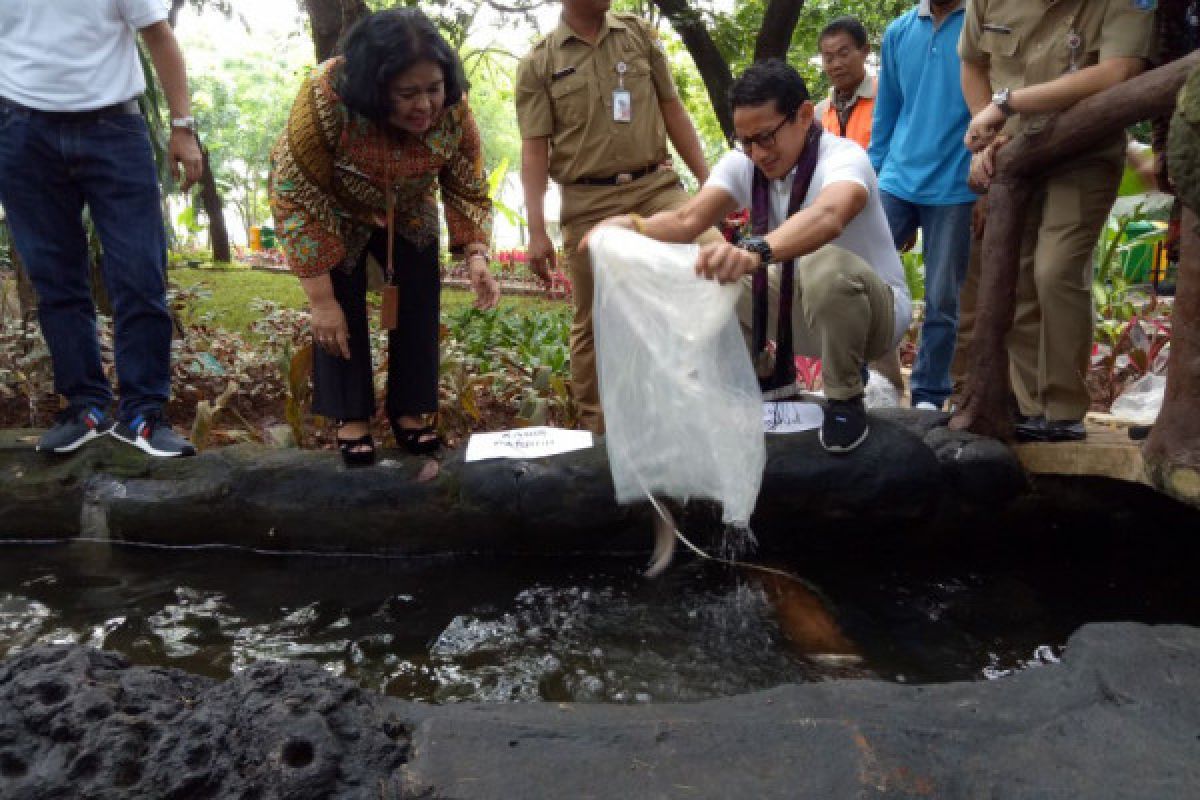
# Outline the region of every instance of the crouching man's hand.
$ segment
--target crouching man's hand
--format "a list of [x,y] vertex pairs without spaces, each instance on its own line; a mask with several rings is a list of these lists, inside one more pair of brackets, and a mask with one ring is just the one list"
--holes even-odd
[[607,218],[596,224],[581,240],[578,246],[578,251],[582,253],[587,251],[590,238],[595,231],[603,227],[618,227],[633,230],[638,230],[634,215],[626,214]]
[[761,266],[762,258],[758,253],[754,253],[725,242],[718,242],[701,246],[696,262],[695,271],[698,276],[715,280],[723,284],[735,282],[745,275],[752,273]]

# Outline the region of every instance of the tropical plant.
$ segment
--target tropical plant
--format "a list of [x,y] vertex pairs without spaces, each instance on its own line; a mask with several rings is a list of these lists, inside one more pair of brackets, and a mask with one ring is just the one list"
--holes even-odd
[[1106,409],[1128,384],[1149,372],[1157,371],[1165,366],[1165,353],[1170,344],[1172,330],[1169,307],[1152,294],[1132,282],[1125,272],[1123,258],[1138,248],[1152,248],[1163,240],[1165,233],[1157,229],[1129,236],[1130,224],[1147,220],[1141,204],[1128,214],[1117,216],[1102,233],[1098,244],[1092,289],[1093,304],[1096,312],[1093,353],[1088,378],[1094,402]]

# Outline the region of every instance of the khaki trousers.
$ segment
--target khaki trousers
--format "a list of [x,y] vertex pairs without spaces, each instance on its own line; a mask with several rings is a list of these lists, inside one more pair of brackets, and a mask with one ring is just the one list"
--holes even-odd
[[[573,291],[575,312],[570,335],[572,393],[579,409],[580,425],[598,434],[604,433],[604,422],[599,396],[592,318],[594,284],[590,257],[577,251],[580,240],[600,221],[616,215],[634,213],[645,216],[680,206],[691,197],[680,185],[677,174],[668,169],[663,169],[634,182],[619,186],[570,185],[562,188],[561,226],[566,260]],[[713,229],[700,237],[699,242],[721,241],[720,235]]]
[[1023,226],[1014,323],[1007,340],[1010,364],[1010,379],[1022,415],[1043,416],[1050,420],[1082,420],[1091,404],[1086,379],[1093,337],[1092,281],[1094,247],[1117,194],[1123,162],[1090,158],[1068,163],[1036,184]]
[[[793,347],[795,354],[821,357],[825,396],[844,401],[863,393],[862,367],[870,360],[879,358],[894,348],[894,292],[862,258],[840,247],[828,245],[799,260],[795,273],[792,313]],[[780,270],[772,266],[768,278],[768,338],[775,338],[779,308]],[[743,277],[737,311],[747,342],[751,346],[752,307],[751,278]]]

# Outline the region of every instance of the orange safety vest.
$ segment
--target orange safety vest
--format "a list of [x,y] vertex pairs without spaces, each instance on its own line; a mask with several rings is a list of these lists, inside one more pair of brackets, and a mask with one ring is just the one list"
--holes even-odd
[[865,149],[869,147],[873,114],[874,98],[859,96],[851,110],[846,130],[842,130],[838,114],[831,100],[821,120],[822,126],[826,131],[858,142]]

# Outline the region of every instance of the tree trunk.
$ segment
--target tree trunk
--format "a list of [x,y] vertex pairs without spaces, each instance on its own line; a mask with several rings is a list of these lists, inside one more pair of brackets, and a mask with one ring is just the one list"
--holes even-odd
[[732,139],[734,134],[731,109],[728,100],[728,94],[733,78],[729,65],[716,45],[704,23],[702,15],[691,7],[687,0],[654,0],[656,5],[669,20],[691,55],[702,78],[718,121],[727,139]]
[[345,30],[361,17],[369,13],[369,9],[363,0],[304,0],[304,6],[309,16],[317,61],[322,62],[333,56],[338,43]]
[[[990,190],[988,221],[984,238],[977,324],[971,347],[972,362],[966,384],[962,409],[951,418],[950,427],[1004,439],[1012,439],[1008,366],[1005,338],[1013,322],[1019,253],[1015,243],[1020,241],[1030,180],[1054,164],[1085,151],[1133,123],[1170,111],[1179,88],[1192,68],[1200,62],[1200,53],[1154,70],[1084,100],[1053,118],[1040,133],[1020,135],[997,153],[996,174]],[[1184,327],[1177,318],[1174,328]]]
[[804,0],[770,0],[765,10],[762,24],[756,38],[754,60],[761,61],[774,57],[786,59],[790,46],[792,36],[804,5]]
[[1197,213],[1200,209],[1200,186],[1196,183],[1200,172],[1200,72],[1194,70],[1179,97],[1179,103],[1170,127],[1169,170],[1185,206],[1181,229],[1181,244],[1165,395],[1163,405],[1143,452],[1149,477],[1156,487],[1179,500],[1195,505],[1200,504],[1200,406],[1200,233]]
[[200,198],[205,213],[208,219],[213,258],[217,262],[232,262],[232,256],[228,232],[223,211],[223,203],[211,167],[208,148],[201,145],[203,160],[203,172],[200,185]]
[[[200,198],[205,214],[209,221],[209,230],[214,261],[227,263],[232,260],[228,231],[223,211],[223,201],[217,188],[210,162],[209,153],[203,142],[199,142],[203,159],[203,169],[200,181]],[[171,0],[167,23],[174,29],[176,25],[177,16],[187,0]]]

